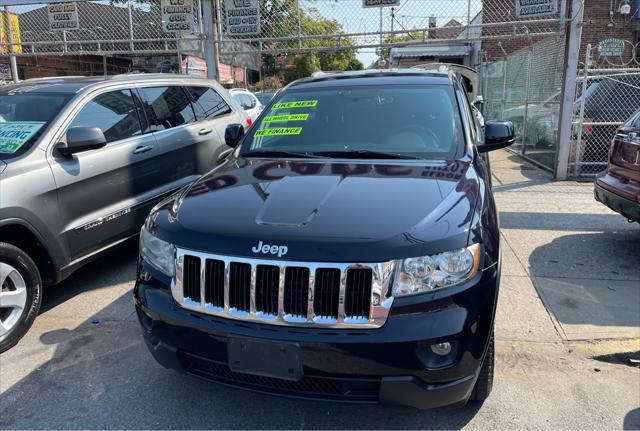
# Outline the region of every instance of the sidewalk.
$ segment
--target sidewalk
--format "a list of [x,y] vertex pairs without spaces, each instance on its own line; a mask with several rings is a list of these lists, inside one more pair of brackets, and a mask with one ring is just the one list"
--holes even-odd
[[[522,333],[520,326],[524,325],[533,338],[546,342],[556,336],[565,341],[629,338],[640,337],[640,225],[628,223],[625,219],[594,200],[592,183],[557,182],[551,181],[551,175],[506,151],[491,154],[493,185],[500,217],[503,246],[503,289],[509,292],[501,297],[508,307],[517,304],[522,308],[522,319],[518,318],[515,322],[499,320],[502,335],[508,339],[513,332]],[[555,334],[545,329],[549,319],[544,317],[547,311],[556,330]],[[517,294],[531,297],[529,301],[515,301]]]

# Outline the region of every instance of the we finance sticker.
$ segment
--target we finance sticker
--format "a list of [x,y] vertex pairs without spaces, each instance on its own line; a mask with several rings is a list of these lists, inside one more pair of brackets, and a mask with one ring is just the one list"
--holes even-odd
[[43,122],[4,122],[0,124],[0,153],[7,153],[11,154],[17,151],[36,133],[40,130],[45,123]]
[[254,135],[258,137],[279,136],[298,135],[302,132],[302,127],[293,127],[289,128],[271,128],[258,130]]
[[283,102],[279,102],[273,105],[272,109],[276,110],[278,109],[282,109],[301,108],[316,107],[318,103],[318,100],[301,100],[303,101]]
[[262,121],[263,123],[280,122],[303,121],[307,120],[310,114],[284,114],[282,115],[277,115],[269,116],[265,117]]

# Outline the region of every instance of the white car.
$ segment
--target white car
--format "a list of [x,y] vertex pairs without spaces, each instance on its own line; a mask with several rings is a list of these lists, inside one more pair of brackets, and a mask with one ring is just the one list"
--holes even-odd
[[253,121],[255,121],[262,111],[264,107],[255,95],[251,92],[245,89],[239,88],[229,89],[229,91],[234,100],[242,107],[249,118]]

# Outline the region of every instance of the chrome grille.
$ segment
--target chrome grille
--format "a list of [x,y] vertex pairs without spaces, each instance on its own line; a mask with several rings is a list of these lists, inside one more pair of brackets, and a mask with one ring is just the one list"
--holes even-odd
[[386,320],[393,299],[388,294],[394,262],[376,263],[323,263],[284,261],[223,256],[182,249],[178,249],[176,255],[176,276],[172,283],[172,295],[177,302],[185,308],[208,314],[241,320],[256,321],[278,325],[369,328],[382,326]]

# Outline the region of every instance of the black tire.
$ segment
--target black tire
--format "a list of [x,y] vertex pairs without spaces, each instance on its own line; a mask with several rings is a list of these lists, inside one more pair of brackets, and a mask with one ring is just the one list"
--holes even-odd
[[11,266],[18,271],[24,280],[26,289],[26,304],[22,313],[18,320],[8,333],[4,335],[0,338],[0,353],[4,352],[17,344],[19,340],[23,337],[32,325],[39,311],[42,297],[42,283],[40,274],[37,267],[34,262],[25,252],[11,244],[0,242],[0,262]]
[[492,391],[494,371],[494,366],[495,346],[493,333],[492,333],[486,354],[480,373],[470,397],[470,401],[483,401],[487,399]]

